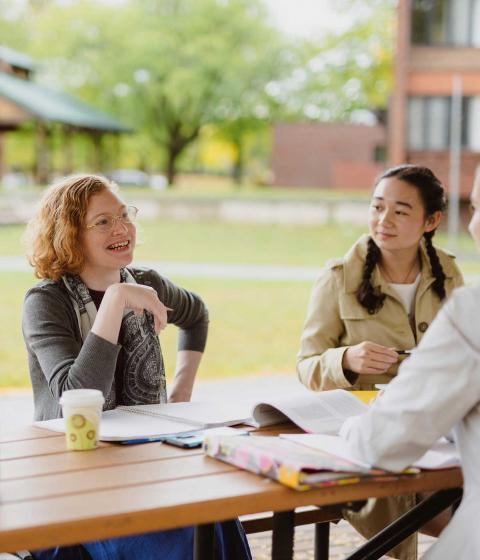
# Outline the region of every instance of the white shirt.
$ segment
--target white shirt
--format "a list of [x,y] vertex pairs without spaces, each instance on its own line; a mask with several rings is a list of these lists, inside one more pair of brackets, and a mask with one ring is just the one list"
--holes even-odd
[[422,455],[438,438],[452,430],[460,453],[464,478],[464,495],[460,506],[449,524],[424,557],[429,560],[469,560],[480,557],[480,532],[477,527],[480,516],[480,286],[459,288],[440,311],[412,356],[403,362],[395,379],[389,384],[384,393],[364,415],[351,418],[344,423],[340,434],[353,454],[365,462],[394,471],[400,471]]
[[415,311],[414,306],[415,300],[415,296],[420,279],[420,272],[416,278],[414,282],[410,284],[406,284],[388,283],[388,284],[395,292],[398,296],[402,302],[404,306],[409,317],[413,316]]

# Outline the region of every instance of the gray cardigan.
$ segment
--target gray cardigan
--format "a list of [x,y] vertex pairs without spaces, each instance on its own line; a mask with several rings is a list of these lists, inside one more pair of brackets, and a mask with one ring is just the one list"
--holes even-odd
[[[28,355],[29,368],[33,390],[35,410],[35,421],[61,417],[60,396],[64,390],[80,388],[100,389],[105,396],[109,395],[121,346],[112,343],[90,332],[83,342],[73,304],[62,281],[43,280],[27,292],[24,302],[22,328]],[[204,351],[208,328],[208,312],[200,296],[178,287],[154,271],[146,268],[128,268],[138,283],[150,286],[155,289],[161,302],[172,309],[167,321],[179,327],[178,350]]]

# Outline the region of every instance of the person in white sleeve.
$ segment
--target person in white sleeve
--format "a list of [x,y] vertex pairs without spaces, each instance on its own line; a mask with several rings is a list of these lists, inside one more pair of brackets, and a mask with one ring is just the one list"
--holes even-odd
[[[464,479],[464,495],[459,507],[440,537],[423,558],[430,560],[469,560],[480,557],[480,532],[477,527],[480,514],[480,284],[457,289],[438,314],[419,345],[402,365],[398,374],[365,415],[349,418],[342,427],[341,436],[347,443],[351,453],[363,461],[388,470],[400,471],[416,460],[440,437],[452,431],[460,454]],[[480,171],[477,172],[471,197],[473,215],[469,225],[469,230],[480,252]]]

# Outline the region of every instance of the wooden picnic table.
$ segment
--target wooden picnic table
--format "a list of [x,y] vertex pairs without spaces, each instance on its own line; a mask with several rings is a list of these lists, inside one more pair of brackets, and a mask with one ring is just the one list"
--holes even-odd
[[98,450],[83,452],[66,451],[64,436],[31,426],[18,429],[4,427],[0,428],[0,551],[9,551],[50,547],[190,525],[210,527],[213,522],[231,519],[241,515],[262,512],[289,512],[301,506],[324,506],[412,492],[427,491],[461,487],[462,478],[460,469],[426,472],[408,477],[394,477],[385,481],[368,481],[350,485],[322,488],[301,492],[290,489],[270,480],[235,468],[227,464],[205,456],[200,449],[185,450],[159,443],[126,446],[101,442]]

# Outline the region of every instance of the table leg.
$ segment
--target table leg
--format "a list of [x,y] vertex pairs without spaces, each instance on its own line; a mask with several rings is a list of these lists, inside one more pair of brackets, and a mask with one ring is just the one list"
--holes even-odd
[[293,560],[294,532],[294,511],[284,511],[282,512],[275,512],[273,515],[272,550],[272,560]]
[[213,523],[209,524],[199,525],[194,527],[194,560],[215,560],[215,527]]
[[328,560],[329,556],[329,547],[330,525],[329,521],[322,523],[315,523],[315,547],[314,560]]
[[462,489],[456,488],[454,489],[444,490],[437,492],[421,502],[388,526],[367,542],[355,552],[347,557],[345,560],[377,560],[402,541],[407,537],[419,529],[428,521],[432,519],[442,511],[451,505],[459,501],[462,495]]

